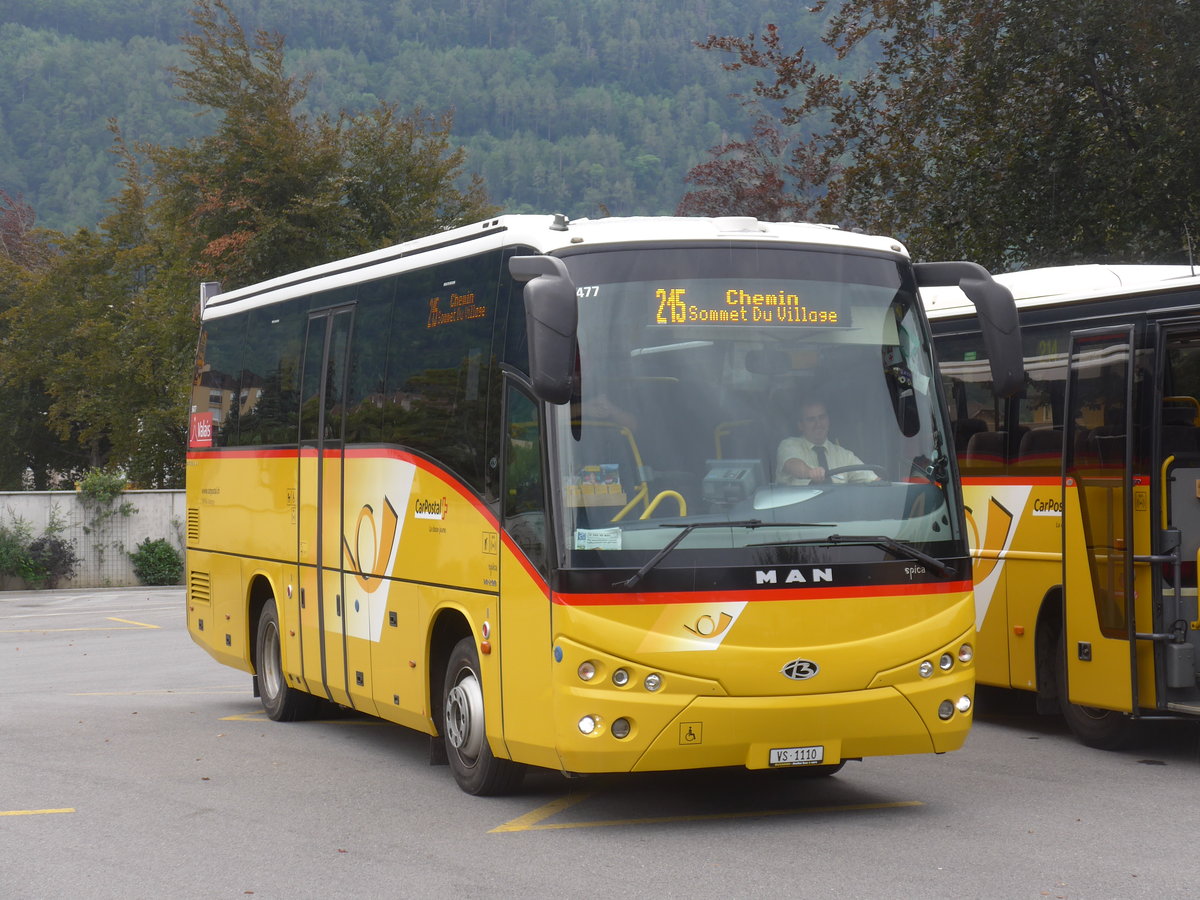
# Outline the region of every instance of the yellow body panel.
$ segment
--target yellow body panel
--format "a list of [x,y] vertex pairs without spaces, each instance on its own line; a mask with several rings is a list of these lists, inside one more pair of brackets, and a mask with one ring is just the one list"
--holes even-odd
[[[733,765],[766,767],[771,748],[822,744],[827,763],[865,755],[948,751],[963,745],[971,713],[938,719],[938,704],[973,696],[974,666],[957,660],[958,647],[975,639],[972,596],[962,583],[935,591],[920,585],[839,591],[768,588],[719,594],[552,597],[546,582],[512,541],[499,535],[493,513],[461,486],[423,461],[397,451],[363,450],[340,454],[253,452],[196,453],[189,462],[189,630],[196,641],[222,663],[253,672],[254,598],[274,597],[280,618],[282,665],[291,686],[435,735],[431,689],[442,673],[431,670],[430,652],[438,617],[454,614],[466,623],[478,646],[489,743],[497,757],[584,773]],[[819,675],[794,681],[781,673],[786,663],[802,659],[817,663]],[[632,722],[628,738],[613,737],[610,723],[622,715]],[[576,672],[585,659],[596,665],[597,677],[584,683]],[[592,735],[582,735],[577,722],[589,714],[599,723]],[[610,678],[619,666],[630,673],[628,685],[616,686]],[[949,673],[935,666],[943,652],[956,658]],[[646,691],[645,676],[660,675],[661,689]],[[917,675],[925,659],[935,664],[931,677]]]
[[[1056,602],[1063,585],[1064,520],[1067,524],[1065,562],[1069,575],[1068,613],[1070,640],[1092,644],[1093,661],[1077,665],[1069,652],[1071,701],[1097,707],[1130,711],[1129,644],[1122,634],[1101,629],[1101,610],[1084,541],[1076,487],[1070,486],[1064,496],[1059,478],[971,478],[964,485],[974,571],[978,631],[977,678],[981,684],[1037,690],[1036,635],[1039,614],[1045,602]],[[1149,554],[1149,488],[1140,484],[1133,487],[1135,554]],[[1153,573],[1147,565],[1135,566],[1138,631],[1150,631]],[[1153,647],[1144,641],[1139,649],[1140,704],[1144,707],[1154,705]]]

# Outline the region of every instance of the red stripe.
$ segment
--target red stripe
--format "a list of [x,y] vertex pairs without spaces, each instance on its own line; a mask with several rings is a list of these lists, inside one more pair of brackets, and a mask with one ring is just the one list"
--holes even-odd
[[709,602],[716,599],[734,602],[758,602],[908,596],[959,593],[966,593],[972,590],[972,583],[966,580],[939,584],[918,583],[913,584],[842,587],[764,589],[732,591],[718,589],[692,592],[573,594],[553,593],[552,599],[555,604],[571,606],[656,605]]

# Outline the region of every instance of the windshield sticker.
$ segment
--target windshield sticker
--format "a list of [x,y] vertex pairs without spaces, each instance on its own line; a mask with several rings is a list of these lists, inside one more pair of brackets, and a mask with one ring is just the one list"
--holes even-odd
[[579,528],[575,530],[575,550],[589,550],[593,549],[608,550],[620,550],[622,546],[622,530],[618,528],[592,529]]

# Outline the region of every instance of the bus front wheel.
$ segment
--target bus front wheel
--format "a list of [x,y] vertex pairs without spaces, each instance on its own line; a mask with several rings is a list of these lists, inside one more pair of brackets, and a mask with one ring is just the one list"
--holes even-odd
[[443,728],[449,765],[460,788],[471,795],[496,795],[509,792],[518,785],[523,775],[523,766],[495,756],[492,752],[485,733],[483,693],[479,662],[474,640],[468,636],[459,641],[452,651],[447,667],[443,698]]
[[258,687],[261,701],[269,717],[276,721],[294,721],[310,718],[315,714],[319,704],[318,698],[288,686],[281,659],[279,616],[273,599],[265,604],[260,615],[257,636],[256,659]]

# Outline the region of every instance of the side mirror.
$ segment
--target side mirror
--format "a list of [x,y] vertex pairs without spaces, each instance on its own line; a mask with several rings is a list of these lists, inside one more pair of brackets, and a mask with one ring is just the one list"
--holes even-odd
[[976,308],[986,351],[989,359],[994,392],[1003,397],[1012,397],[1024,388],[1024,367],[1018,315],[1013,297],[1008,288],[996,282],[985,268],[969,261],[919,263],[914,266],[918,287],[958,286]]
[[575,287],[563,262],[558,258],[547,256],[517,256],[509,259],[509,270],[515,280],[525,283],[524,294],[531,380],[535,396],[549,403],[564,404],[571,400],[575,365],[578,316]]

